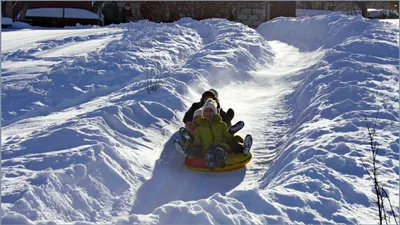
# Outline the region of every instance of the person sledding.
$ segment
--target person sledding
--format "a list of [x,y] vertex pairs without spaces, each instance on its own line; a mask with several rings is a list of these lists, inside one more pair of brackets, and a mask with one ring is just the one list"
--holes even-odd
[[217,113],[219,113],[222,118],[222,122],[223,121],[229,126],[227,127],[231,127],[231,122],[234,117],[234,110],[230,108],[229,108],[226,113],[223,109],[221,109],[218,97],[218,92],[214,89],[210,89],[206,91],[202,94],[200,101],[201,102],[196,102],[192,104],[192,105],[189,109],[185,114],[183,120],[183,121],[185,125],[185,129],[189,131],[192,134],[194,134],[194,130],[195,126],[193,123],[193,116],[196,110],[202,108],[208,98],[210,98],[214,99],[217,103]]
[[246,135],[244,142],[241,137],[235,136],[228,131],[228,127],[225,122],[223,122],[221,117],[217,111],[217,103],[212,99],[208,99],[203,106],[203,115],[198,120],[198,125],[191,140],[187,141],[191,143],[189,147],[185,147],[178,141],[174,141],[175,148],[186,157],[190,155],[196,157],[204,157],[206,165],[211,171],[215,170],[217,165],[221,168],[225,168],[228,152],[242,153],[245,155],[249,154],[252,143],[252,139],[251,135]]
[[[189,132],[186,128],[182,127],[180,128],[179,132],[184,143],[185,147],[189,147],[191,143],[194,139],[194,132],[198,125],[199,124],[199,120],[203,115],[203,108],[200,108],[196,110],[193,115],[193,119],[191,122],[191,127],[193,131],[193,132]],[[230,134],[234,134],[243,128],[245,124],[244,123],[243,121],[238,121],[238,122],[230,127],[229,127],[228,131]],[[241,142],[243,143],[243,139]]]

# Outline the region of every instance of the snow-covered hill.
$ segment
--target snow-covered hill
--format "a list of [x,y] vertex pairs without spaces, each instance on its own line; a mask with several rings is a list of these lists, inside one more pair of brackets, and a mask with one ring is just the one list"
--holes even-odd
[[[2,31],[2,223],[67,223],[168,224],[228,224],[303,223],[376,223],[377,219],[373,183],[364,169],[363,162],[370,169],[371,158],[364,114],[372,122],[377,115],[376,136],[380,149],[378,157],[379,175],[397,212],[399,208],[399,109],[398,60],[399,21],[371,20],[337,14],[330,14],[309,18],[278,18],[263,24],[256,31],[241,24],[219,19],[196,21],[186,18],[171,24],[157,24],[145,21],[102,28],[11,30]],[[193,102],[199,100],[201,93],[211,87],[218,90],[222,107],[236,110],[234,121],[243,120],[247,123],[240,135],[253,134],[253,160],[244,169],[223,173],[200,173],[189,170],[183,166],[183,157],[173,150],[171,142],[175,139],[184,113]]]

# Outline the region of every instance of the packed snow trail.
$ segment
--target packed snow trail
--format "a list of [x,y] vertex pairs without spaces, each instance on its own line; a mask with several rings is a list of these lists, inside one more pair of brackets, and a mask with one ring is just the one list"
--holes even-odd
[[243,137],[248,133],[252,134],[253,138],[253,146],[251,151],[253,155],[252,161],[246,167],[246,176],[244,182],[240,184],[241,188],[258,188],[257,181],[260,177],[268,168],[269,163],[275,158],[279,149],[279,144],[285,140],[285,134],[291,126],[290,114],[283,98],[293,91],[293,86],[298,82],[287,79],[303,70],[315,65],[319,60],[324,51],[306,52],[301,52],[295,47],[279,41],[268,42],[275,54],[274,62],[266,68],[262,68],[252,72],[254,79],[246,83],[234,83],[221,89],[222,105],[226,108],[232,106],[235,111],[235,116],[234,121],[243,120],[246,125],[239,133]]
[[[289,76],[316,63],[321,54],[320,52],[302,53],[294,47],[278,41],[268,42],[276,55],[271,65],[267,68],[252,72],[254,79],[241,83],[234,82],[218,89],[222,109],[234,108],[235,112],[234,123],[242,119],[246,125],[238,134],[243,137],[248,133],[253,135],[253,146],[251,151],[253,155],[252,161],[244,168],[235,171],[216,173],[203,173],[189,170],[183,164],[183,158],[173,150],[172,140],[181,138],[177,133],[168,141],[153,171],[151,179],[143,184],[137,194],[137,198],[132,209],[131,214],[148,214],[158,207],[174,200],[191,201],[207,198],[217,193],[225,194],[237,189],[257,188],[257,180],[268,168],[269,163],[276,154],[277,144],[287,130],[289,124],[281,118],[287,118],[288,113],[284,105],[281,101],[286,94],[290,93],[292,84],[284,79]],[[204,188],[199,192],[198,188]]]

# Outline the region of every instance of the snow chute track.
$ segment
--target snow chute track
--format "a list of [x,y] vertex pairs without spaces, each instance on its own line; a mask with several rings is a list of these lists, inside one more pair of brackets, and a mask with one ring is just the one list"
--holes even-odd
[[252,157],[251,152],[250,154],[246,156],[240,153],[240,154],[235,153],[231,153],[230,155],[229,153],[226,162],[226,166],[223,168],[216,167],[215,171],[211,171],[206,165],[204,158],[200,158],[190,157],[185,159],[185,166],[190,169],[192,170],[204,172],[220,172],[229,171],[241,168],[245,166],[250,161]]

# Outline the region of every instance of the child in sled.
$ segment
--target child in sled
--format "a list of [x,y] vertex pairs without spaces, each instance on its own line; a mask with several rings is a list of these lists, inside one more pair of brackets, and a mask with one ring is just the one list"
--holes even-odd
[[[191,139],[192,143],[189,149],[176,143],[175,147],[183,153],[186,157],[189,155],[188,150],[190,151],[192,156],[204,156],[207,167],[214,171],[218,162],[218,166],[222,168],[226,166],[227,153],[230,152],[242,153],[246,155],[248,154],[252,143],[252,139],[250,135],[247,135],[244,141],[239,136],[235,136],[229,132],[226,123],[223,122],[221,117],[217,112],[217,104],[213,99],[208,99],[203,107],[203,116],[199,118],[198,125],[194,133],[194,138]],[[245,143],[241,146],[240,141]]]
[[[194,139],[194,132],[196,129],[198,125],[200,117],[204,116],[203,115],[203,108],[200,108],[195,111],[193,115],[193,119],[191,122],[191,124],[192,132],[188,131],[185,127],[181,127],[179,131],[179,132],[184,143],[185,147],[189,147],[189,146]],[[242,121],[238,121],[237,123],[230,127],[229,127],[228,131],[230,134],[234,134],[240,130],[244,127],[244,122]],[[239,141],[243,143],[243,139],[239,138]]]
[[185,113],[183,120],[183,121],[185,125],[185,129],[189,131],[193,136],[194,134],[195,126],[193,126],[193,120],[195,111],[202,108],[208,98],[211,98],[217,102],[217,111],[220,115],[222,117],[222,121],[223,121],[229,126],[227,127],[231,127],[231,122],[234,116],[234,112],[233,109],[229,108],[226,112],[220,107],[218,96],[218,92],[214,89],[209,89],[203,93],[201,97],[200,102],[197,102],[193,103],[189,110]]

